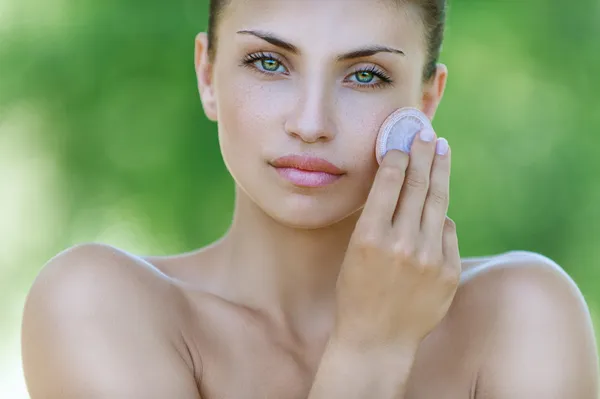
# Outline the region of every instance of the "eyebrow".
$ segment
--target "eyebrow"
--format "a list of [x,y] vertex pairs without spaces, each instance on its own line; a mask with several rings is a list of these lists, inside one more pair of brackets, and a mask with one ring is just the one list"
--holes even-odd
[[[370,45],[342,54],[337,57],[337,62],[344,61],[371,56],[382,52],[387,53],[398,54],[403,56],[406,54],[401,50],[386,46],[378,45]],[[284,40],[269,32],[253,30],[239,30],[238,34],[252,35],[261,39],[275,46],[283,49],[295,54],[300,54],[298,47]]]

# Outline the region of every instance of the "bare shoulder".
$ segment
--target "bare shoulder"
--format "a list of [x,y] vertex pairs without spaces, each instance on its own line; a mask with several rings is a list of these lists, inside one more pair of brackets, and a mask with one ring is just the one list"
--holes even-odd
[[561,266],[549,258],[537,253],[526,251],[513,251],[499,255],[479,258],[474,258],[463,271],[459,291],[460,295],[468,295],[470,299],[485,304],[488,299],[494,301],[500,300],[509,301],[513,304],[519,304],[540,295],[547,296],[546,300],[555,301],[567,297],[571,300],[562,303],[578,307],[587,312],[587,307],[582,294],[577,285]]
[[583,329],[591,328],[590,314],[584,298],[576,283],[556,262],[547,257],[537,253],[525,251],[515,251],[484,258],[478,262],[472,262],[463,272],[456,299],[456,312],[469,311],[468,317],[471,322],[492,323],[495,328],[500,316],[505,316],[510,320],[515,320],[519,314],[528,314],[527,317],[539,317],[548,311],[555,315],[579,315],[580,319],[579,327]]
[[488,259],[465,270],[453,307],[454,317],[461,324],[458,328],[484,338],[480,347],[477,398],[505,398],[538,397],[553,398],[572,397],[591,399],[597,397],[598,381],[598,359],[593,328],[589,310],[584,298],[576,283],[556,262],[540,254],[524,251],[515,251]]
[[26,381],[32,398],[107,397],[119,398],[134,397],[170,397],[197,398],[194,365],[183,338],[182,328],[186,314],[186,301],[177,286],[153,266],[141,259],[109,245],[91,243],[79,245],[65,250],[50,260],[39,273],[29,292],[24,309],[22,328],[22,356]]
[[177,329],[176,317],[185,309],[185,301],[177,285],[158,269],[141,258],[109,245],[94,243],[86,243],[69,248],[50,259],[37,276],[29,292],[27,306],[36,305],[37,298],[43,297],[45,306],[56,307],[56,310],[63,311],[118,310],[122,312],[134,311],[160,323],[164,328]]

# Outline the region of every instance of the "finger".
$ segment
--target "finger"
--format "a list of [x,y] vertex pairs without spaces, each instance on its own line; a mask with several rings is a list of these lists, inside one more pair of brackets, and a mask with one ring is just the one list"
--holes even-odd
[[398,198],[404,181],[406,169],[408,162],[408,155],[398,150],[390,150],[385,155],[377,172],[371,189],[367,199],[360,219],[361,223],[371,224],[389,227],[398,202]]
[[445,267],[451,268],[451,271],[460,275],[461,271],[461,265],[456,226],[455,222],[447,216],[443,228],[442,247]]
[[413,237],[419,234],[422,214],[424,204],[427,194],[429,184],[432,161],[434,156],[435,138],[435,132],[431,141],[423,141],[422,137],[423,131],[418,134],[413,142],[411,149],[409,162],[401,192],[397,211],[394,217],[393,223],[396,231],[399,236],[404,236]]
[[[449,147],[447,154],[440,154],[436,152],[431,171],[429,188],[425,202],[421,222],[421,235],[424,242],[440,247],[445,219],[448,210],[449,200],[450,175],[451,155]],[[439,150],[448,143],[444,138],[438,140]]]

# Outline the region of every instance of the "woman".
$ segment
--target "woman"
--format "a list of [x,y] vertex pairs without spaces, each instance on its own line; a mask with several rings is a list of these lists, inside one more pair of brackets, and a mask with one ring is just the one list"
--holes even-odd
[[444,23],[444,0],[327,0],[280,1],[212,0],[209,33],[197,36],[195,61],[200,95],[206,116],[218,123],[221,152],[237,186],[234,220],[226,236],[209,247],[176,256],[141,258],[99,243],[81,245],[59,254],[45,266],[30,291],[23,318],[23,366],[32,398],[245,398],[358,398],[597,399],[598,365],[589,311],[576,285],[549,259],[532,253],[514,252],[484,258],[460,259],[455,225],[447,216],[451,151],[447,141],[431,131],[420,132],[409,153],[390,151],[379,168],[372,151],[379,126],[394,109],[415,106],[432,119],[444,92],[448,70],[438,60]]

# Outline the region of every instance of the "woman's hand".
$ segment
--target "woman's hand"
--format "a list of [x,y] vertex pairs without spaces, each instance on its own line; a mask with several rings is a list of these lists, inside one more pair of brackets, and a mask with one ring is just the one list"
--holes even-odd
[[[376,349],[386,347],[417,346],[422,340],[442,319],[448,311],[460,280],[461,264],[455,225],[446,215],[449,201],[450,151],[445,139],[436,140],[435,133],[430,131],[431,141],[424,141],[422,131],[413,142],[410,155],[399,151],[389,151],[384,158],[375,178],[371,191],[351,239],[337,284],[337,316],[333,338],[339,343],[362,349]],[[442,155],[435,151],[445,148],[448,152]]]

